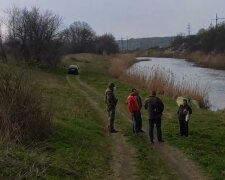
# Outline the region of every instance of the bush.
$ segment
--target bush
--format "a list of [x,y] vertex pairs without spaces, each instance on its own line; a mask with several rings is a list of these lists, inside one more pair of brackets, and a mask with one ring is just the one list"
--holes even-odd
[[12,140],[16,142],[21,142],[33,140],[42,140],[48,137],[51,129],[51,113],[43,108],[43,99],[42,95],[40,91],[32,82],[29,78],[29,76],[24,73],[17,73],[8,71],[0,72],[0,126],[0,137],[4,140]]

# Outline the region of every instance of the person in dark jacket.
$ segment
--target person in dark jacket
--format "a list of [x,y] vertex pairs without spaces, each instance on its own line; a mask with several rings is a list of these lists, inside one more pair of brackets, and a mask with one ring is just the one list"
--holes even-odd
[[180,134],[181,136],[185,136],[188,137],[188,122],[190,114],[192,114],[192,110],[190,106],[187,103],[187,99],[183,99],[183,104],[179,106],[179,108],[177,112],[178,117],[179,121],[180,129]]
[[118,100],[115,96],[114,93],[115,84],[113,83],[109,83],[108,87],[105,92],[105,100],[107,108],[107,111],[109,123],[108,129],[109,127],[109,132],[114,133],[119,132],[117,131],[116,131],[114,127],[115,113],[116,107]]
[[141,114],[142,104],[142,100],[137,89],[133,88],[135,89],[132,89],[132,92],[136,92],[135,93],[137,100],[139,108],[139,109],[136,114],[137,114],[137,122],[136,120],[137,125],[136,123],[137,128],[137,132],[139,132],[143,133],[144,131],[142,129],[142,118]]
[[144,106],[148,111],[149,127],[149,131],[150,143],[154,143],[153,139],[155,138],[153,137],[154,131],[154,125],[156,125],[157,131],[157,137],[159,142],[164,142],[164,140],[162,138],[161,121],[162,114],[164,109],[164,105],[160,98],[156,97],[156,91],[152,91],[152,95],[148,97],[145,101]]

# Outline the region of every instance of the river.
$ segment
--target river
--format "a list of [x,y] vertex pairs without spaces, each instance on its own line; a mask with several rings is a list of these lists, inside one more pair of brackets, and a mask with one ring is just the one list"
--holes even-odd
[[210,109],[213,110],[224,109],[225,107],[225,71],[223,70],[217,70],[208,68],[204,68],[196,66],[195,65],[194,63],[187,61],[183,59],[165,58],[140,57],[139,60],[147,60],[145,61],[141,61],[135,64],[131,67],[131,70],[133,70],[146,76],[149,72],[149,69],[153,67],[154,66],[158,66],[172,72],[174,74],[175,78],[176,81],[180,81],[184,78],[186,80],[191,81],[194,83],[192,84],[199,83],[203,87],[207,88],[209,104],[210,104]]

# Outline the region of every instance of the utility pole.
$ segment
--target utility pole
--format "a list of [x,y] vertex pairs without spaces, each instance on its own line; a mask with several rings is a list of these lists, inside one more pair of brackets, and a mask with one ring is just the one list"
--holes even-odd
[[214,20],[216,21],[216,29],[218,25],[218,20],[225,20],[225,18],[219,18],[216,12],[216,19],[211,19],[211,21]]
[[123,53],[123,37],[121,37],[121,50]]
[[189,37],[191,33],[191,29],[190,22],[187,26],[188,34]]
[[128,39],[128,35],[127,38],[127,53],[128,51],[128,44],[129,46],[128,42],[129,44]]
[[216,12],[216,27],[217,29],[218,20],[218,16]]

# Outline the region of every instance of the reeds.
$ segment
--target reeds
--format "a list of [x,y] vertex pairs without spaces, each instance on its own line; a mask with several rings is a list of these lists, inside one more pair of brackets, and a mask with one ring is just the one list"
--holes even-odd
[[[175,77],[173,73],[169,70],[156,66],[150,67],[152,68],[146,67],[143,69],[129,69],[131,65],[135,63],[136,59],[131,55],[121,55],[123,56],[116,57],[113,61],[110,70],[110,74],[119,79],[125,82],[133,85],[138,88],[142,88],[146,89],[149,93],[153,90],[156,90],[160,94],[175,98],[179,96],[191,97],[199,102],[200,107],[208,107],[208,95],[206,87],[202,87],[198,81],[193,82],[188,81],[184,78],[180,81],[175,81]],[[142,73],[143,71],[148,72],[148,74]]]
[[225,69],[225,53],[220,53],[212,52],[206,53],[202,51],[189,51],[183,52],[166,50],[160,51],[162,50],[149,50],[144,53],[140,54],[140,56],[142,55],[147,56],[145,55],[152,57],[160,57],[173,58],[186,59],[191,61],[202,66],[212,68],[221,69]]
[[40,90],[33,83],[25,73],[16,73],[13,69],[8,69],[4,71],[1,71],[0,76],[0,134],[1,140],[20,142],[32,140],[37,140],[45,139],[49,134],[51,129],[51,125],[50,121],[51,117],[51,114],[48,110],[44,109],[43,103],[43,99]]

